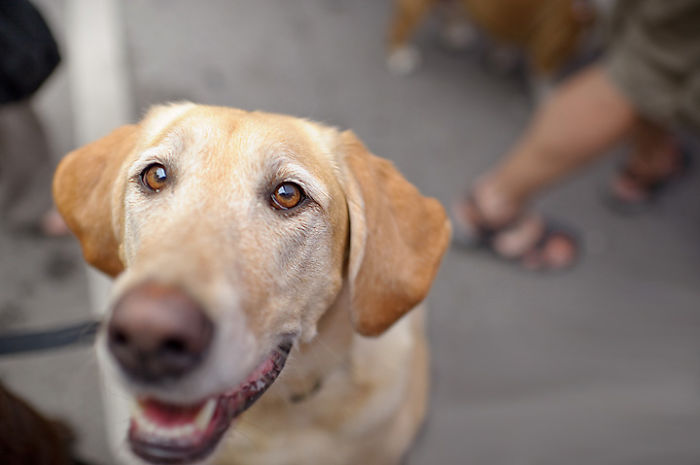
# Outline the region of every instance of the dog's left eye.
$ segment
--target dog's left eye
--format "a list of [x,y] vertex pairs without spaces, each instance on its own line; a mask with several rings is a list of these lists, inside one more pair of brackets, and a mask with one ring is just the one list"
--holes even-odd
[[290,182],[285,182],[278,185],[273,192],[271,196],[272,204],[275,208],[282,210],[287,210],[297,206],[305,199],[305,194],[301,187],[294,183]]
[[141,174],[141,180],[144,186],[150,190],[156,192],[158,192],[166,186],[168,178],[166,169],[163,165],[156,163],[145,168]]

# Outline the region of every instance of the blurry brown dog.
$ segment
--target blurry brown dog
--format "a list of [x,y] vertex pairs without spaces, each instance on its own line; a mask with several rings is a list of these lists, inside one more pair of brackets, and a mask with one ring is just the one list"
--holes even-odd
[[60,422],[47,419],[25,401],[8,390],[0,383],[0,462],[4,465],[69,465],[74,463],[71,458],[70,447],[72,440],[72,434],[69,428]]
[[139,125],[126,126],[68,155],[57,169],[53,190],[58,208],[80,240],[87,262],[117,278],[107,322],[98,344],[102,364],[115,401],[127,401],[115,426],[114,446],[125,463],[198,463],[210,457],[218,464],[285,465],[397,464],[409,447],[425,414],[428,385],[428,360],[421,302],[427,293],[449,241],[450,227],[443,207],[434,199],[423,197],[390,163],[371,154],[353,133],[294,117],[187,103],[153,108]]
[[427,13],[446,1],[453,3],[452,15],[464,14],[478,29],[482,30],[498,44],[516,47],[524,51],[535,75],[550,75],[565,63],[575,52],[585,30],[590,27],[595,17],[594,9],[582,0],[394,0],[394,12],[390,28],[388,48],[388,66],[397,73],[409,73],[417,66],[419,55],[409,45],[410,38]]

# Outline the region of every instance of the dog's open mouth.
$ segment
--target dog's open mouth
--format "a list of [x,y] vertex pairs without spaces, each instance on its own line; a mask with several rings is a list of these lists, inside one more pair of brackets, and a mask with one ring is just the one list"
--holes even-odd
[[139,399],[132,414],[128,435],[128,440],[131,450],[142,459],[155,464],[187,464],[204,458],[212,452],[225,432],[237,417],[255,402],[269,387],[282,371],[292,344],[282,344],[250,374],[246,380],[233,390],[213,396],[191,405],[175,405],[162,402],[152,398]]

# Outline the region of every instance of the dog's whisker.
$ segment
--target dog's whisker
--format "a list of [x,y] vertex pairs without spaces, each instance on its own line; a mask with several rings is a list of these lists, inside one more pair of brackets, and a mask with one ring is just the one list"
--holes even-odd
[[244,432],[245,428],[254,430],[259,433],[265,435],[269,432],[267,430],[258,424],[255,423],[246,418],[241,418],[240,423],[244,428],[240,429],[234,429],[234,431],[240,433],[248,438],[252,440],[249,435]]
[[325,350],[327,354],[328,354],[333,358],[335,363],[342,363],[344,357],[343,357],[332,347],[324,340],[323,339],[319,339],[318,344],[319,342],[319,346]]
[[223,442],[231,444],[235,444],[235,443],[239,438],[243,438],[248,445],[254,445],[255,441],[247,434],[237,428],[233,428],[232,433],[224,437]]

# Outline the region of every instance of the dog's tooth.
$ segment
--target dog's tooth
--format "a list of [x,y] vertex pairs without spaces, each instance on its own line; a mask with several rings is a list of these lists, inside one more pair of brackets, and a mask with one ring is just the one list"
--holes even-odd
[[140,419],[142,420],[139,425],[146,433],[153,435],[157,434],[157,426],[144,417]]
[[159,430],[159,429],[158,425],[149,421],[148,424],[148,429],[151,434],[157,435]]
[[207,402],[202,408],[195,419],[194,424],[198,429],[204,431],[209,424],[212,418],[216,408],[217,400],[211,397]]
[[192,424],[188,424],[180,428],[180,435],[184,437],[190,436],[194,434],[196,430],[196,426]]

